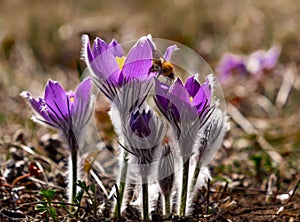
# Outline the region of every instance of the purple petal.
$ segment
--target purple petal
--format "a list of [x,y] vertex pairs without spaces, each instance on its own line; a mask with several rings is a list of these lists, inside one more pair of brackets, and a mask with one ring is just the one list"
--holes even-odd
[[91,51],[89,38],[88,35],[83,35],[82,38],[83,48],[82,52],[83,50],[84,61],[85,59],[86,63],[88,63],[92,62],[94,58]]
[[132,130],[137,136],[142,137],[147,137],[149,134],[150,136],[151,130],[149,124],[148,114],[144,112],[146,111],[144,109],[142,113],[139,112],[139,110],[137,110],[133,113],[132,113],[130,121],[130,126]]
[[149,122],[152,117],[152,113],[149,109],[147,112],[144,110],[143,110],[142,114],[146,123],[150,123]]
[[71,110],[76,110],[76,112],[85,114],[86,109],[89,105],[91,93],[91,85],[92,87],[91,79],[89,78],[85,78],[77,87],[74,96],[74,102],[72,106],[73,109]]
[[273,47],[266,52],[265,56],[264,65],[264,69],[268,69],[269,70],[274,68],[275,67],[279,57],[280,53],[280,48],[275,46],[276,47]]
[[180,116],[178,116],[177,119],[182,119],[179,117],[181,116],[185,113],[188,113],[188,116],[184,115],[186,117],[194,118],[197,113],[197,112],[196,108],[192,105],[189,94],[183,85],[181,80],[178,77],[172,85],[169,91],[170,94],[169,95],[171,99],[172,104],[173,104]]
[[36,113],[38,114],[46,120],[48,120],[48,116],[44,109],[45,105],[44,100],[40,98],[37,101],[36,99],[32,97],[30,93],[26,91],[25,91],[20,94],[20,95],[26,99],[30,102],[30,104]]
[[108,46],[106,42],[98,37],[94,40],[93,48],[92,49],[92,53],[95,59],[98,55],[99,55],[104,52],[108,49]]
[[166,50],[164,54],[164,58],[166,61],[170,61],[172,55],[174,51],[179,50],[179,48],[175,45],[171,45],[173,46],[169,46]]
[[177,78],[174,82],[170,88],[169,93],[170,91],[170,96],[172,96],[172,98],[177,98],[184,102],[189,103],[190,103],[190,97],[180,78]]
[[200,84],[196,78],[194,74],[193,76],[191,76],[187,79],[185,83],[185,87],[191,97],[194,97],[198,91],[200,87]]
[[238,55],[230,54],[225,54],[222,58],[220,63],[217,68],[217,71],[219,75],[221,80],[226,80],[233,72],[237,72],[241,74],[243,74],[247,73],[245,65],[245,62],[243,57]]
[[90,112],[89,107],[90,107],[91,95],[92,83],[90,78],[86,78],[77,86],[76,91],[74,97],[74,102],[72,106],[73,124],[80,128],[84,127],[88,120],[90,116]]
[[53,81],[49,80],[47,85],[46,85],[44,98],[45,102],[50,109],[51,110],[48,110],[49,115],[51,113],[61,120],[68,116],[70,109],[69,111],[68,105],[66,92],[58,82]]
[[125,63],[123,67],[122,72],[125,78],[129,80],[136,79],[140,79],[144,80],[148,79],[149,73],[149,71],[152,65],[152,51],[151,46],[148,41],[146,37],[142,37],[130,51],[125,61]]
[[148,34],[146,37],[149,44],[153,53],[155,51],[157,50],[155,44],[152,40],[152,38],[151,34]]
[[91,97],[90,96],[91,91],[92,83],[90,78],[85,78],[77,87],[75,93],[75,98],[74,105],[78,104],[76,102],[76,98],[79,97],[83,98],[83,100],[87,100]]
[[206,93],[204,89],[204,88],[201,87],[198,92],[193,99],[193,102],[197,108],[198,113],[200,113],[208,104],[208,98]]
[[114,39],[108,44],[108,48],[112,54],[116,57],[123,57],[124,55],[124,53],[122,48],[120,44]]
[[212,89],[212,78],[211,80],[208,76],[206,79],[206,82],[203,84],[201,86],[199,90],[195,96],[193,100],[193,101],[197,108],[199,114],[206,106],[209,106],[211,101]]
[[168,93],[169,87],[168,85],[161,82],[156,78],[155,79],[155,96],[157,99],[157,100],[159,107],[164,114],[166,115],[167,113],[168,106],[170,102],[170,101],[168,97]]
[[119,66],[115,58],[112,53],[108,50],[109,51],[106,51],[97,56],[91,64],[91,68],[92,68],[95,74],[100,80],[102,82],[108,80],[109,80],[115,85],[119,84],[118,83],[119,75],[120,71]]

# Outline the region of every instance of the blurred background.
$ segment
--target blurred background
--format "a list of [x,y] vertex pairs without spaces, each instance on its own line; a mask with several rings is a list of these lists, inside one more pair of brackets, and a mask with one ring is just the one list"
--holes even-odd
[[[270,103],[274,101],[287,67],[292,67],[297,74],[295,78],[296,89],[299,85],[299,72],[297,73],[300,61],[300,2],[296,0],[275,0],[271,3],[266,0],[261,1],[209,0],[198,1],[194,0],[182,1],[178,0],[152,1],[78,1],[33,1],[1,0],[0,5],[1,10],[0,17],[0,99],[1,103],[0,114],[0,136],[12,135],[20,129],[31,129],[30,137],[34,139],[35,135],[42,135],[45,131],[28,120],[30,111],[23,100],[19,95],[23,90],[28,90],[34,95],[40,95],[46,82],[49,78],[60,81],[66,89],[74,88],[78,81],[77,62],[84,69],[85,65],[81,59],[81,34],[88,34],[91,40],[98,36],[108,41],[114,38],[121,42],[129,41],[150,33],[154,38],[163,38],[179,42],[197,51],[209,64],[215,70],[224,54],[228,52],[246,55],[260,49],[266,50],[275,45],[281,46],[281,54],[279,59],[277,75],[260,80],[260,84],[249,76],[242,81],[224,85],[224,93],[228,102],[232,102],[248,115],[257,117],[268,118],[269,114],[258,112],[255,106],[250,106],[251,102],[240,98],[255,96],[258,88],[259,93],[268,94],[268,87],[263,89],[258,85],[273,85],[277,80],[278,84],[273,90],[268,98]],[[299,92],[295,90],[295,97],[289,100],[291,105],[283,112],[291,114],[298,110],[298,98]],[[297,127],[294,137],[299,141],[299,132]],[[240,90],[239,85],[247,86],[246,91]],[[269,110],[273,115],[275,110]]]

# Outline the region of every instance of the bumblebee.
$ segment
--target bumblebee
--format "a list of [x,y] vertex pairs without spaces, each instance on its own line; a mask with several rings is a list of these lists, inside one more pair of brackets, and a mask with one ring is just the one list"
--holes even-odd
[[161,75],[168,78],[169,79],[174,80],[175,78],[174,70],[174,66],[169,62],[163,59],[164,58],[160,58],[158,59],[153,59],[153,63],[149,71],[150,72],[157,72],[159,77]]

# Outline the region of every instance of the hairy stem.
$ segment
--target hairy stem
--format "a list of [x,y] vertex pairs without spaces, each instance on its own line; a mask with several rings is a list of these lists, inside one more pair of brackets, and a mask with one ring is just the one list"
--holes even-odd
[[70,171],[69,173],[71,174],[69,180],[69,186],[71,190],[70,189],[69,203],[74,204],[74,200],[76,195],[77,189],[76,183],[78,178],[77,172],[78,166],[77,167],[78,157],[78,152],[79,148],[78,143],[73,131],[71,130],[69,131],[68,140],[69,148],[71,152],[70,159],[71,163],[70,164]]
[[191,185],[190,190],[190,192],[193,192],[198,178],[200,172],[201,166],[200,162],[199,161],[196,165],[193,176]]
[[180,207],[180,211],[179,215],[182,217],[184,217],[186,213],[186,204],[187,200],[188,186],[188,182],[189,166],[189,162],[190,158],[186,158],[188,159],[186,161],[182,160],[184,161],[183,166],[182,184],[181,191]]
[[70,179],[71,179],[70,183],[71,193],[69,202],[72,204],[74,203],[75,195],[76,197],[77,188],[76,184],[77,178],[77,150],[71,152],[71,169],[72,175]]
[[165,195],[164,193],[164,200],[165,204],[164,202],[165,208],[165,214],[167,217],[168,218],[170,216],[171,212],[171,204],[170,200],[171,202],[171,197],[170,193],[166,193]]
[[147,177],[142,176],[142,190],[143,212],[143,220],[148,221],[149,219],[149,206],[148,189],[148,181]]
[[123,158],[120,175],[120,179],[118,189],[119,187],[119,193],[116,205],[115,204],[114,214],[114,218],[118,218],[122,215],[119,214],[121,213],[119,209],[121,208],[124,194],[126,184],[127,172],[128,166],[128,162],[127,158],[128,154],[125,150],[123,153]]

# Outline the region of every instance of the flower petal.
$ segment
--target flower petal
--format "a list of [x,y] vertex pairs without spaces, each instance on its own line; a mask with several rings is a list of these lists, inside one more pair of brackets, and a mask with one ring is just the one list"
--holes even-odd
[[131,129],[137,136],[142,137],[146,137],[150,135],[151,131],[149,124],[149,121],[151,116],[150,111],[147,114],[144,109],[141,114],[138,109],[131,114],[130,123],[130,127]]
[[170,88],[169,92],[171,97],[174,98],[180,99],[182,101],[186,103],[190,103],[190,97],[180,78],[176,78],[176,79]]
[[179,48],[175,45],[171,45],[173,46],[169,46],[166,50],[164,54],[164,58],[166,61],[170,61],[172,55],[174,51],[179,50]]
[[74,102],[72,106],[72,116],[73,124],[80,128],[81,129],[86,124],[90,117],[90,114],[91,110],[89,110],[91,101],[91,95],[92,83],[90,78],[86,78],[78,85],[76,89],[74,98]]
[[75,98],[74,105],[77,105],[76,100],[77,97],[79,96],[83,98],[84,100],[88,100],[90,97],[91,90],[92,84],[91,79],[89,78],[85,78],[77,87],[75,93]]
[[92,53],[95,59],[98,55],[99,55],[104,52],[108,49],[108,46],[106,42],[98,37],[94,40],[94,43],[92,49]]
[[120,72],[119,66],[113,54],[108,50],[98,55],[91,64],[92,71],[93,71],[97,78],[102,82],[108,80],[114,84],[112,85],[118,85],[119,74]]
[[187,79],[185,83],[185,87],[191,97],[194,97],[200,88],[200,84],[197,79],[195,75],[194,75],[192,76],[191,76]]
[[241,56],[228,53],[222,57],[222,58],[220,63],[217,68],[217,71],[219,75],[221,80],[223,81],[227,79],[228,79],[233,72],[237,72],[241,74],[245,74],[247,73],[245,61],[244,62],[245,59]]
[[138,41],[135,46],[132,47],[125,61],[122,71],[123,74],[125,79],[130,81],[130,80],[138,78],[139,79],[143,80],[147,80],[149,77],[149,71],[152,65],[152,48],[148,41],[147,37],[143,37],[138,40]]
[[92,54],[91,47],[90,48],[90,43],[88,35],[83,35],[82,38],[83,49],[82,50],[83,54],[83,58],[87,64],[88,64],[93,61],[94,57]]
[[208,98],[205,91],[203,87],[201,87],[198,92],[195,96],[193,102],[197,108],[197,112],[200,113],[202,112],[204,108],[208,105]]
[[67,97],[66,92],[59,83],[55,81],[49,80],[47,85],[46,85],[44,98],[45,102],[49,108],[48,113],[52,113],[53,114],[58,118],[62,120],[65,119],[66,121],[66,117],[69,115],[69,111]]
[[123,57],[124,55],[124,53],[122,48],[120,44],[114,39],[108,44],[108,48],[112,54],[116,57]]
[[266,53],[265,55],[264,66],[263,68],[269,70],[274,68],[278,60],[280,54],[280,50],[281,51],[279,47],[273,46],[275,47],[270,48]]
[[168,93],[169,87],[168,85],[161,82],[156,78],[155,79],[155,95],[157,104],[159,107],[161,111],[164,115],[167,115],[167,112],[170,101],[168,97]]

